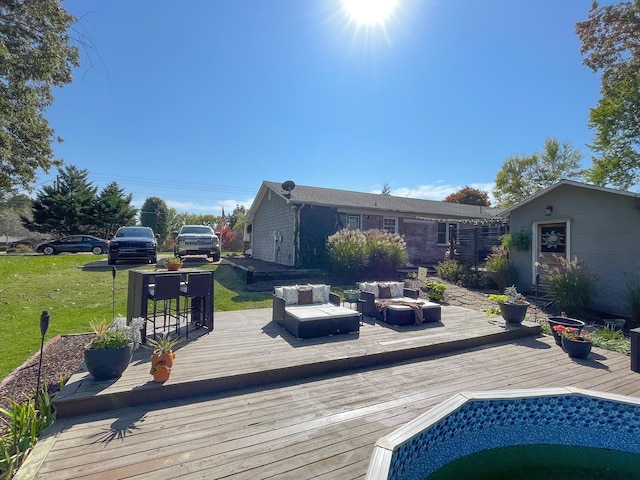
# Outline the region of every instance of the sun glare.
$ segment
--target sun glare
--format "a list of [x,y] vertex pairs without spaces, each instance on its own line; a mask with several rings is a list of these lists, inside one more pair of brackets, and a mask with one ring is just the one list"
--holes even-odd
[[363,24],[372,26],[381,25],[388,19],[399,0],[342,0],[343,6],[350,17],[359,24]]

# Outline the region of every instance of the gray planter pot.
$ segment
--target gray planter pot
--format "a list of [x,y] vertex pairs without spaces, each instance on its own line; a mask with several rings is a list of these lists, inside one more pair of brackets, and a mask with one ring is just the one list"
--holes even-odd
[[547,319],[552,331],[554,338],[555,342],[558,346],[562,346],[561,343],[561,337],[553,328],[554,326],[559,325],[566,327],[575,328],[579,333],[585,325],[585,322],[580,320],[567,317],[550,316]]
[[529,304],[530,303],[526,302],[521,304],[517,304],[501,303],[500,306],[501,314],[502,316],[508,324],[521,324],[525,317]]
[[92,349],[85,346],[84,357],[86,366],[90,374],[97,380],[105,380],[120,377],[124,371],[128,366],[132,356],[133,344],[124,347],[107,349]]

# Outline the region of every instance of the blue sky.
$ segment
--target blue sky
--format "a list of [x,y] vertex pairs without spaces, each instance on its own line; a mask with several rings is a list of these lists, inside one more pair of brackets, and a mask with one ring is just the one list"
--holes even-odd
[[[262,181],[292,180],[297,184],[379,193],[386,181],[395,195],[438,200],[466,185],[490,191],[503,162],[510,156],[528,154],[541,149],[547,136],[569,141],[585,155],[584,166],[590,165],[588,114],[599,98],[600,76],[583,65],[574,23],[585,20],[592,0],[400,0],[385,24],[368,26],[356,23],[345,11],[341,0],[195,0],[180,2],[160,0],[66,0],[62,5],[80,19],[73,36],[83,35],[82,66],[75,70],[73,83],[56,92],[56,102],[46,113],[52,127],[65,141],[53,148],[68,163],[89,171],[89,180],[100,188],[114,180],[130,194],[138,208],[148,196],[158,196],[180,212],[220,214],[223,206],[228,214],[237,203],[248,208]],[[52,180],[56,171],[39,175],[38,184]]]

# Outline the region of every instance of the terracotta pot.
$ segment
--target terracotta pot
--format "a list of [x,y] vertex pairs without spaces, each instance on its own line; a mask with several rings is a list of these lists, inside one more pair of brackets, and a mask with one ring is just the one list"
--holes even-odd
[[549,316],[547,320],[550,326],[554,337],[555,343],[559,346],[561,346],[561,337],[553,328],[554,326],[559,325],[576,329],[579,333],[585,325],[583,321],[567,317]]
[[175,357],[175,353],[171,352],[170,353],[152,354],[151,359],[151,368],[150,372],[154,378],[154,382],[166,382],[169,378]]
[[182,265],[182,264],[165,263],[165,268],[166,266],[167,270],[174,271],[176,271],[180,269]]
[[525,302],[526,303],[515,304],[505,303],[501,303],[500,306],[501,314],[502,316],[508,324],[521,324],[525,318],[529,303]]

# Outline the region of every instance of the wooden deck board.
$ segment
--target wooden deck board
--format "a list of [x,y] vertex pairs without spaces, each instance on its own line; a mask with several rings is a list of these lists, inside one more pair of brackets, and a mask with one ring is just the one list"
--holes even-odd
[[[571,360],[549,337],[539,335],[402,361],[397,363],[357,369],[262,386],[254,384],[237,389],[60,419],[36,447],[16,479],[63,478],[102,478],[261,479],[364,478],[375,441],[460,391],[572,386],[636,396],[640,394],[639,375],[630,370],[630,358],[596,348],[587,360]],[[259,319],[260,311],[252,311],[226,320],[216,313],[216,331],[180,348],[171,381],[197,381],[207,375],[213,376],[242,374],[251,369],[277,369],[302,363],[365,355],[375,355],[396,348],[419,348],[432,341],[447,343],[466,336],[489,335],[503,327],[491,324],[483,313],[454,308],[443,311],[444,326],[417,329],[395,330],[375,324],[365,324],[359,337],[349,340],[303,342],[274,333],[269,323]],[[88,382],[72,394],[88,397],[138,388],[148,380],[148,364],[143,359],[129,367],[127,377],[96,389],[95,382]],[[429,338],[430,332],[447,334]]]

